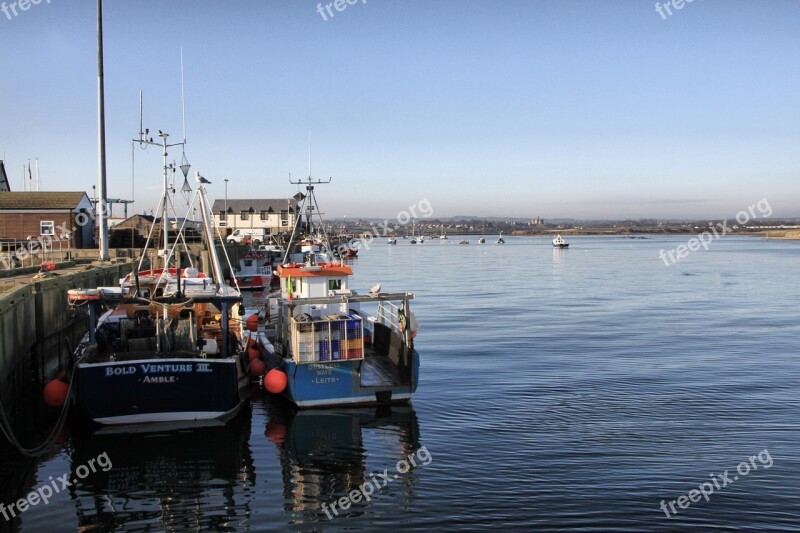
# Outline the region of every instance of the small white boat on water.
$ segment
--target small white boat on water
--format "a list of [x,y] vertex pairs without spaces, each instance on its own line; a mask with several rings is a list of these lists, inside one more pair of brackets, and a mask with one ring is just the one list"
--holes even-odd
[[558,235],[553,239],[552,243],[554,247],[559,248],[568,248],[570,244],[566,242],[561,236],[562,235]]
[[502,233],[500,233],[498,240],[497,238],[496,244],[504,244],[505,242],[502,236]]

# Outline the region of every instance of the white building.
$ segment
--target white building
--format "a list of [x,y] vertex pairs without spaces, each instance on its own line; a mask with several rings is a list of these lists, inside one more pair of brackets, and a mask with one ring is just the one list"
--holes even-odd
[[225,229],[229,233],[237,229],[266,229],[269,234],[285,232],[290,232],[294,225],[297,208],[295,200],[291,198],[284,199],[240,199],[214,200],[212,211],[217,226]]

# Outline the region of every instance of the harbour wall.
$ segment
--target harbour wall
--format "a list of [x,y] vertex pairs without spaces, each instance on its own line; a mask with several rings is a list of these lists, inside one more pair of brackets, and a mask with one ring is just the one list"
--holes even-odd
[[118,286],[120,278],[131,272],[133,263],[128,260],[114,263],[97,263],[81,266],[64,262],[56,270],[26,278],[15,278],[10,282],[0,277],[0,407],[4,409],[17,435],[33,431],[42,418],[36,415],[43,405],[41,393],[42,385],[54,377],[62,368],[69,354],[86,332],[87,326],[85,317],[71,312],[67,303],[67,290],[75,288],[93,288],[99,286]]

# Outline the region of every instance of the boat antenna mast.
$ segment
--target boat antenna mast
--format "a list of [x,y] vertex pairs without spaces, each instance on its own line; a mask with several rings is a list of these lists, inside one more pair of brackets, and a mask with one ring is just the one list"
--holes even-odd
[[305,185],[306,194],[299,193],[294,196],[295,201],[301,202],[296,211],[296,222],[286,250],[286,256],[283,258],[285,263],[292,247],[295,243],[295,239],[300,220],[303,213],[305,213],[306,217],[307,230],[309,238],[313,239],[313,218],[315,210],[320,221],[319,226],[321,230],[323,238],[323,244],[329,253],[331,252],[321,215],[319,207],[314,191],[316,185],[332,183],[332,176],[325,180],[313,179],[310,174],[306,179],[293,181],[290,174],[289,179],[290,183],[296,185]]
[[[176,171],[175,163],[168,163],[168,148],[179,146],[184,149],[186,140],[174,143],[168,143],[169,134],[159,130],[158,135],[161,141],[154,141],[153,137],[149,136],[149,128],[143,130],[140,122],[139,138],[132,141],[139,144],[144,150],[149,146],[158,146],[162,148],[163,168],[163,188],[158,210],[161,217],[161,228],[163,236],[163,249],[159,250],[158,255],[164,259],[164,272],[168,270],[168,263],[170,254],[169,237],[169,215],[170,207],[174,211],[170,194],[171,188],[169,182],[169,176]],[[186,182],[191,167],[184,153],[180,167]]]

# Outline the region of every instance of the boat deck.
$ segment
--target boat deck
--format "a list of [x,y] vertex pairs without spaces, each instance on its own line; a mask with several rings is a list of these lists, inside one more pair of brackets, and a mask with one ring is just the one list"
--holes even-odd
[[382,387],[403,385],[408,382],[401,377],[396,365],[392,364],[388,357],[368,354],[363,361],[361,367],[361,378],[360,382],[362,387]]

